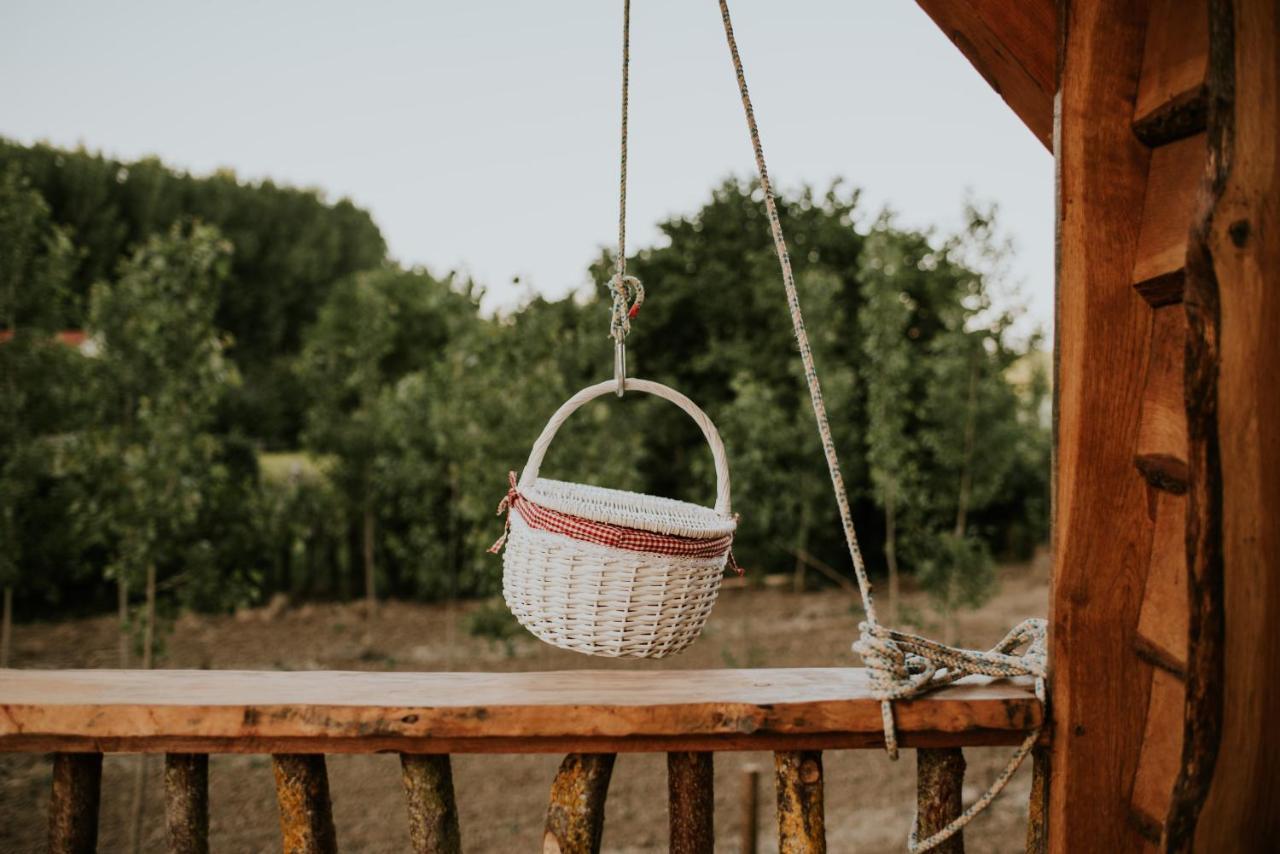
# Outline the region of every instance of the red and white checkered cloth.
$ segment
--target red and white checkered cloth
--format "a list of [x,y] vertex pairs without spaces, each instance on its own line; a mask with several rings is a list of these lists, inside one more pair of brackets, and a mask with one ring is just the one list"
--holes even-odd
[[[515,472],[509,473],[510,489],[498,507],[498,514],[517,512],[531,528],[560,534],[582,541],[618,549],[684,557],[713,558],[729,553],[728,565],[741,575],[742,571],[731,554],[732,533],[713,538],[700,539],[658,533],[594,521],[548,508],[530,501],[517,491]],[[506,530],[502,536],[489,550],[490,554],[499,552],[505,543],[507,535]]]

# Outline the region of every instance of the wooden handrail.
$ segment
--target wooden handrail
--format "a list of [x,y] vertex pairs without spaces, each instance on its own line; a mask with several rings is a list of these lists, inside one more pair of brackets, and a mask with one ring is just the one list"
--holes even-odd
[[[359,753],[389,751],[417,753],[712,751],[865,748],[883,745],[880,711],[863,670],[855,668],[697,670],[693,671],[576,671],[529,673],[425,673],[165,671],[8,671],[0,681],[0,752]],[[1041,722],[1041,709],[1026,681],[973,678],[915,700],[894,705],[901,742],[916,747],[1016,744]]]

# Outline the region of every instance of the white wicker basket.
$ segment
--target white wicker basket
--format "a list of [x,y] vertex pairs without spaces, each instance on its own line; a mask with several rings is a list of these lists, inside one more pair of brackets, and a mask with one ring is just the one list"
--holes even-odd
[[[680,651],[697,638],[715,602],[728,558],[728,544],[722,554],[701,557],[679,556],[606,546],[530,526],[519,512],[511,511],[505,546],[503,588],[505,601],[520,623],[540,639],[559,647],[597,656],[659,658]],[[616,391],[616,382],[609,381],[581,390],[557,410],[534,445],[517,487],[522,499],[579,519],[653,533],[697,540],[730,539],[736,526],[730,507],[730,481],[724,445],[709,418],[689,398],[657,382],[629,379],[625,389],[652,394],[675,403],[696,421],[712,451],[718,484],[714,509],[677,500],[538,478],[541,462],[560,425],[587,401]]]

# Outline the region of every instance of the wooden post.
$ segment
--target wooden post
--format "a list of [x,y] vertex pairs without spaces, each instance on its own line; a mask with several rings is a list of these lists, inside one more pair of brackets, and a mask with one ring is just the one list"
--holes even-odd
[[743,770],[743,819],[740,854],[756,854],[758,846],[758,784],[760,773],[758,767],[750,766]]
[[208,754],[165,754],[166,819],[170,854],[207,854],[209,825],[208,802]]
[[709,752],[670,752],[668,756],[669,851],[675,854],[711,854],[714,849],[714,787],[713,754]]
[[604,808],[616,754],[570,754],[563,761],[553,783],[547,815],[542,854],[598,854],[603,830]]
[[336,854],[337,846],[324,756],[320,754],[276,754],[273,758],[284,854]]
[[1035,747],[1032,752],[1032,785],[1029,802],[1026,848],[1026,854],[1047,854],[1047,827],[1049,768],[1050,755],[1047,747]]
[[102,762],[102,753],[59,753],[54,755],[53,779],[49,813],[49,851],[53,854],[91,854],[96,851]]
[[[940,831],[963,812],[962,796],[963,780],[966,765],[961,748],[922,749],[917,749],[917,838],[921,843]],[[963,833],[958,832],[932,849],[939,854],[964,854]]]
[[445,754],[401,754],[402,776],[407,795],[412,849],[419,854],[461,854],[460,833],[452,777],[450,757]]
[[822,754],[818,751],[781,751],[775,753],[776,787],[780,854],[823,854],[826,850],[824,812]]

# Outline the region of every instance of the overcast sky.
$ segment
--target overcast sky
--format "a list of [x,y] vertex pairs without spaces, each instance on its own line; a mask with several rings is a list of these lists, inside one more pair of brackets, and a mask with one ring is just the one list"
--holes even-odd
[[[398,261],[469,273],[489,290],[491,306],[515,304],[528,287],[553,297],[587,285],[586,266],[616,235],[620,0],[349,2],[246,2],[5,0],[0,7],[0,136],[96,149],[127,160],[151,154],[198,174],[229,166],[241,176],[320,188],[371,210]],[[1053,159],[916,5],[905,0],[734,0],[732,9],[772,175],[785,190],[806,182],[823,188],[837,176],[863,189],[864,222],[887,204],[907,225],[958,228],[965,194],[996,203],[1017,251],[1012,270],[1035,323],[1052,325]],[[718,181],[754,168],[715,0],[633,0],[630,231],[633,247],[656,242],[659,219],[698,208]],[[661,299],[661,282],[647,282],[651,299]]]

